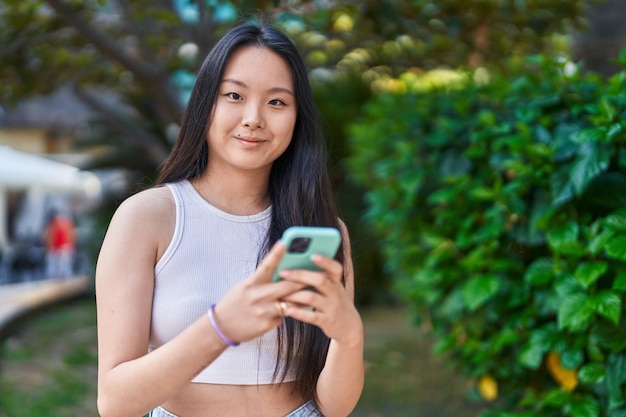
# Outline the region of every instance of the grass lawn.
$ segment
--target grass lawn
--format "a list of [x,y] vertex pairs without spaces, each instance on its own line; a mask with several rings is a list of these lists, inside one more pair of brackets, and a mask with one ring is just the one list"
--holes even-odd
[[0,353],[0,417],[97,417],[95,392],[97,372],[96,321],[94,300],[82,300],[67,305],[43,312],[23,322],[17,330],[2,343]]
[[[97,417],[96,403],[96,317],[93,299],[82,299],[73,303],[44,312],[22,323],[17,330],[0,345],[0,417]],[[467,382],[452,372],[441,358],[433,358],[430,352],[430,342],[421,329],[410,327],[402,310],[368,309],[362,311],[366,329],[366,385],[360,402],[352,417],[471,417],[478,413],[479,407],[465,399],[469,386]]]

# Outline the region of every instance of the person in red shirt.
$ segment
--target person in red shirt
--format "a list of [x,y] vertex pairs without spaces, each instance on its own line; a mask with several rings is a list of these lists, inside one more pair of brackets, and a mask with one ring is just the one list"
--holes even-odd
[[75,229],[72,219],[66,216],[58,214],[54,214],[51,219],[46,230],[46,278],[66,278],[73,275],[73,261],[75,249]]

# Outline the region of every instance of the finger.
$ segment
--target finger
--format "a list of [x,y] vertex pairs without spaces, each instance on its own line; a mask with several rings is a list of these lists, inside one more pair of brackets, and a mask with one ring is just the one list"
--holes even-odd
[[288,307],[288,304],[284,301],[276,301],[274,304],[275,309],[278,315],[278,316],[282,317],[286,316]]
[[303,289],[305,286],[297,282],[293,282],[285,280],[281,280],[277,282],[262,283],[262,285],[258,285],[257,288],[258,293],[257,298],[260,300],[279,300],[284,298]]
[[297,308],[306,308],[310,309],[313,308],[318,310],[322,306],[324,305],[324,297],[318,293],[313,291],[306,290],[302,290],[297,292],[283,298],[283,300],[287,302],[289,306],[294,306]]
[[279,241],[275,243],[266,256],[259,265],[253,275],[253,281],[263,283],[267,283],[271,282],[271,278],[279,263],[286,251],[286,246]]
[[299,284],[302,289],[309,287],[313,287],[316,291],[325,292],[323,287],[333,282],[333,281],[327,278],[327,274],[324,272],[318,272],[296,269],[291,270],[283,270],[278,275],[286,281]]
[[321,315],[315,310],[308,307],[300,307],[294,304],[288,303],[284,315],[300,321],[315,325],[319,325],[320,323]]
[[315,253],[312,257],[312,261],[318,266],[327,272],[332,279],[336,282],[341,282],[343,277],[343,265],[339,262],[334,259],[329,258]]

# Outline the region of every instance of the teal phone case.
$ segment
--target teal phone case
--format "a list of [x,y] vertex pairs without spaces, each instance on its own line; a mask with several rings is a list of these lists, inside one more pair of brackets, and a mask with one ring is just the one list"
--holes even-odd
[[[335,257],[341,241],[341,234],[337,229],[328,227],[296,226],[286,229],[282,236],[281,242],[287,246],[288,250],[281,260],[275,272],[272,280],[275,281],[282,279],[278,276],[278,272],[285,269],[292,269],[321,270],[311,260],[312,254],[319,254],[331,258]],[[303,239],[308,239],[308,247],[293,248],[295,246],[302,246]]]

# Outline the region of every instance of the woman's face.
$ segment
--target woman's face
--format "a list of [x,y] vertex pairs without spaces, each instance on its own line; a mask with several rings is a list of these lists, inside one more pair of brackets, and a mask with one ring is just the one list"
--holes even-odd
[[269,49],[253,46],[247,46],[239,49],[232,54],[226,67],[220,87],[208,136],[209,157],[208,166],[211,171],[222,169],[255,172],[269,174],[272,164],[285,150],[291,141],[297,115],[297,105],[290,66],[284,59]]

